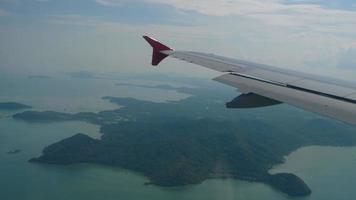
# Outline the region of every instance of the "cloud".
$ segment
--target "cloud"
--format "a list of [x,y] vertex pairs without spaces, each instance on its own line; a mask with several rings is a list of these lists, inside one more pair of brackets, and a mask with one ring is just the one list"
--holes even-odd
[[95,0],[95,2],[101,5],[106,6],[120,6],[126,1],[124,0],[119,0],[121,1],[117,0]]
[[[147,45],[141,40],[141,35],[146,34],[151,35],[177,49],[209,52],[230,57],[234,57],[257,62],[324,75],[333,75],[343,78],[354,79],[356,74],[351,71],[353,50],[349,50],[356,39],[356,12],[326,8],[319,6],[315,0],[296,0],[287,4],[285,0],[189,0],[91,0],[99,5],[114,7],[104,11],[117,12],[121,9],[132,9],[130,5],[125,5],[134,2],[142,2],[144,6],[148,4],[154,9],[169,9],[169,12],[154,13],[152,23],[141,23],[137,24],[130,21],[121,21],[117,19],[122,16],[111,17],[111,13],[104,13],[96,12],[91,15],[80,13],[68,15],[47,15],[39,20],[62,25],[58,29],[65,30],[75,28],[81,35],[93,35],[79,49],[85,52],[91,45],[104,44],[97,50],[92,50],[90,56],[84,55],[75,59],[81,58],[84,60],[89,58],[98,65],[105,63],[115,69],[116,63],[122,62],[129,66],[146,64],[148,59],[149,49],[144,49]],[[103,52],[108,48],[114,48],[112,42],[119,40],[124,44],[120,50],[110,51],[106,56]],[[132,15],[140,20],[144,17],[153,17],[146,13],[138,13],[128,10]],[[182,63],[176,64],[167,59],[167,64],[177,66],[173,68],[178,72],[182,71]],[[171,23],[171,20],[189,21],[189,25],[182,25],[182,23]],[[124,46],[132,46],[132,42],[135,46],[131,50],[136,52],[130,53]],[[147,54],[143,62],[136,57]],[[157,18],[164,18],[166,23],[157,20]],[[89,43],[90,40],[96,41],[95,44]],[[87,65],[94,65],[89,61]],[[65,56],[67,51],[63,49]]]
[[338,67],[342,69],[349,69],[356,70],[356,45],[346,49],[345,49],[339,53],[339,58]]
[[0,10],[0,16],[6,16],[10,14],[8,12],[4,10]]
[[174,7],[179,10],[192,11],[205,15],[214,16],[241,16],[255,19],[269,25],[284,26],[307,29],[325,32],[356,32],[356,12],[344,10],[325,8],[320,5],[316,4],[319,1],[304,0],[286,4],[286,0],[203,0],[205,1],[197,0],[145,0],[146,2],[169,5]]
[[98,17],[88,17],[80,15],[74,15],[70,14],[68,15],[48,15],[46,19],[46,21],[51,23],[65,25],[70,25],[90,27],[94,27],[103,22],[98,19]]
[[270,26],[276,26],[287,27],[296,30],[304,30],[328,33],[339,33],[356,34],[356,11],[327,8],[322,6],[322,1],[318,0],[234,0],[130,0],[95,0],[98,4],[106,6],[121,6],[135,1],[135,2],[139,1],[143,3],[147,3],[172,6],[178,11],[196,12],[202,15],[216,17],[242,17],[252,19]]
[[104,20],[99,17],[90,17],[79,15],[49,15],[46,20],[50,23],[58,24],[63,25],[69,25],[85,27],[90,27],[102,31],[115,32],[119,32],[121,31],[134,34],[151,34],[169,38],[179,36],[179,38],[184,39],[191,38],[189,39],[198,38],[202,39],[211,38],[216,38],[223,39],[232,34],[232,32],[227,30],[227,31],[222,30],[214,32],[210,26],[196,25],[198,26],[187,26],[165,25],[147,24],[138,26],[133,24],[127,24],[123,23]]

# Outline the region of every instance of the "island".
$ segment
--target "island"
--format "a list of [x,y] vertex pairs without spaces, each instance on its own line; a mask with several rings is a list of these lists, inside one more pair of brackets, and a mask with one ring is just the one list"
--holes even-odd
[[48,80],[53,78],[51,76],[43,75],[29,75],[28,78],[31,79],[35,79]]
[[[100,139],[93,139],[84,134],[78,134],[45,147],[41,156],[30,159],[30,162],[64,165],[80,163],[93,163],[119,167],[140,173],[149,179],[148,183],[166,187],[193,184],[198,184],[208,179],[221,178],[230,178],[263,183],[291,196],[306,196],[311,194],[311,190],[304,181],[297,176],[289,173],[270,174],[269,171],[273,166],[284,162],[284,157],[300,147],[312,145],[349,146],[356,145],[356,139],[355,128],[324,118],[316,118],[311,114],[283,105],[268,108],[247,110],[229,110],[224,107],[223,102],[232,97],[233,92],[229,89],[218,87],[204,87],[192,88],[181,87],[173,89],[192,95],[184,100],[163,102],[159,103],[131,98],[105,97],[103,99],[122,106],[118,109],[105,111],[97,113],[86,112],[73,114],[48,111],[42,112],[28,111],[12,116],[16,119],[34,123],[40,122],[78,120],[100,125],[102,135]],[[282,123],[274,123],[274,118],[277,122],[281,119],[275,116],[279,109],[283,109],[282,113],[289,112]]]
[[23,150],[17,149],[9,151],[8,150],[7,154],[17,154],[21,152]]
[[0,102],[0,110],[13,110],[28,109],[33,107],[24,104],[13,102]]
[[166,84],[161,84],[152,86],[148,85],[135,84],[129,83],[117,83],[114,85],[119,86],[128,86],[135,87],[148,88],[155,89],[172,90],[181,90],[185,88],[183,87],[174,87],[170,85]]
[[94,73],[93,73],[86,71],[80,71],[76,72],[71,72],[65,73],[72,78],[85,79],[95,79],[97,78]]

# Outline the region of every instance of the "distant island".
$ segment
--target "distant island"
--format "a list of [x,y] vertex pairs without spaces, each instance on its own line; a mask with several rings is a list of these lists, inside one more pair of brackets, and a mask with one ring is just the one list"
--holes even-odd
[[30,79],[40,79],[47,80],[52,78],[52,77],[44,75],[31,75],[27,77]]
[[69,72],[65,74],[69,75],[72,78],[87,79],[93,79],[97,78],[94,73],[93,73],[86,71],[79,71],[77,72]]
[[28,109],[33,107],[24,104],[13,102],[0,102],[0,110],[13,110]]
[[23,150],[17,149],[9,151],[8,150],[7,154],[17,154],[21,152]]
[[179,90],[183,88],[184,87],[174,87],[170,85],[166,84],[162,84],[153,86],[147,85],[134,84],[128,83],[117,83],[114,85],[119,86],[129,86],[134,87],[151,88],[157,89],[170,90]]
[[[276,112],[267,112],[263,109],[256,109],[251,111],[237,110],[227,110],[223,105],[223,100],[231,98],[231,90],[216,88],[189,88],[181,87],[174,90],[188,93],[193,96],[183,100],[158,103],[130,98],[105,97],[103,98],[124,107],[114,110],[104,111],[97,113],[80,113],[72,114],[49,111],[43,112],[28,111],[13,115],[15,119],[24,120],[30,122],[41,122],[79,120],[100,125],[102,136],[100,140],[91,138],[84,134],[77,134],[44,148],[42,155],[36,158],[31,158],[30,162],[67,165],[78,163],[95,163],[120,167],[138,172],[149,178],[149,184],[164,186],[176,186],[201,183],[205,180],[213,178],[232,178],[268,184],[272,187],[291,196],[307,196],[312,192],[305,182],[295,175],[287,173],[271,174],[267,172],[275,165],[284,162],[284,156],[301,147],[312,145],[347,146],[356,145],[356,139],[355,128],[327,119],[311,119],[298,116],[297,111],[285,118],[285,122],[268,124],[261,119],[271,119]],[[281,106],[273,109],[285,109]],[[256,120],[256,116],[262,117]]]

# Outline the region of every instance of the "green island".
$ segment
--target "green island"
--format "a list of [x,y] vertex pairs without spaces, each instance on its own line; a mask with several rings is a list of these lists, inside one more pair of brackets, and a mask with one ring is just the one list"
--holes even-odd
[[28,109],[33,107],[24,104],[13,102],[0,102],[0,110],[13,110]]
[[[149,179],[148,184],[153,184],[161,186],[178,186],[190,184],[197,184],[212,178],[231,178],[255,182],[261,182],[291,196],[306,196],[311,194],[311,190],[304,181],[297,176],[289,173],[270,174],[269,171],[273,166],[284,162],[284,157],[300,147],[314,145],[343,146],[351,146],[356,145],[356,139],[355,128],[324,118],[319,118],[314,115],[283,105],[259,109],[237,110],[229,110],[224,107],[224,102],[233,98],[234,91],[221,86],[192,88],[164,86],[160,87],[193,95],[183,100],[160,103],[129,98],[107,97],[102,98],[123,107],[119,109],[104,111],[97,113],[85,112],[72,114],[49,111],[44,112],[28,111],[13,115],[15,119],[24,120],[31,123],[78,120],[100,125],[102,134],[101,139],[93,139],[84,134],[78,134],[45,147],[41,156],[30,159],[30,162],[65,165],[80,163],[94,163],[119,167],[141,173]],[[283,113],[283,123],[281,117],[277,113]]]

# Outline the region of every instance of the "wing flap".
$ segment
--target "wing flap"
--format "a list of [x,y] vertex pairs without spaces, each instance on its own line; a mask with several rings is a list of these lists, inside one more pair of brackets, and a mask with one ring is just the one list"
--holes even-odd
[[341,97],[346,97],[350,95],[351,94],[356,93],[356,90],[351,88],[340,86],[333,84],[323,82],[307,79],[302,79],[304,80],[300,80],[293,83],[291,85],[303,88],[307,88],[311,90],[318,91],[322,93],[333,95]]
[[246,77],[233,74],[226,74],[213,79],[222,83],[238,88],[243,88],[243,90],[263,96],[277,101],[284,102],[297,107],[317,113],[325,116],[332,117],[345,122],[356,125],[356,104],[331,98],[329,97],[307,92],[302,90],[299,90],[281,85],[253,79]]
[[271,81],[287,84],[292,84],[299,87],[307,88],[311,90],[320,91],[320,92],[338,96],[342,96],[344,97],[351,94],[356,93],[356,87],[352,87],[348,85],[338,84],[333,83],[336,80],[328,82],[327,80],[319,80],[319,78],[314,78],[310,75],[306,75],[302,73],[286,70],[278,69],[274,67],[235,59],[227,58],[222,57],[211,54],[205,54],[196,52],[178,51],[166,51],[169,56],[185,61],[203,66],[217,71],[224,72],[234,72],[241,73],[252,76]]
[[313,91],[332,96],[336,96],[342,98],[347,98],[352,94],[356,94],[356,88],[352,87],[348,85],[339,85],[332,82],[328,82],[327,80],[313,79],[313,77],[309,75],[305,75],[301,73],[284,70],[279,71],[275,68],[270,66],[265,65],[226,58],[219,56],[199,53],[195,52],[175,51],[168,52],[169,56],[192,63],[199,65],[204,66],[211,69],[222,72],[231,72],[236,73],[243,74],[261,79],[268,81],[292,86],[302,88]]
[[263,79],[272,81],[286,84],[289,83],[295,82],[301,80],[301,78],[296,76],[286,74],[272,71],[267,70],[263,69],[254,69],[246,72],[244,73],[247,75],[248,75],[261,78]]

